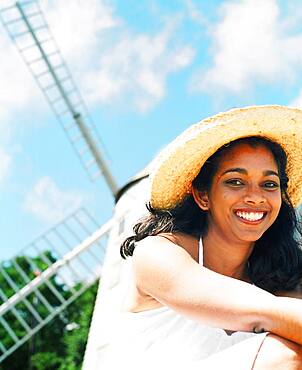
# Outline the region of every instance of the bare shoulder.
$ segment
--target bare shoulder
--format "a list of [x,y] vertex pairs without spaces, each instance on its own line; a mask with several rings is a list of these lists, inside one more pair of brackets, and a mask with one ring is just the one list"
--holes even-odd
[[187,263],[193,263],[195,262],[188,251],[183,247],[177,244],[173,241],[161,236],[152,236],[146,238],[138,243],[135,249],[133,256],[133,264],[136,271],[140,271],[141,270],[145,271],[149,269],[158,270],[163,269],[167,271],[169,267],[173,267],[174,272],[178,266]]
[[169,261],[165,258],[180,259],[189,259],[190,257],[197,260],[198,254],[198,241],[192,237],[188,235],[171,234],[165,233],[167,234],[156,235],[158,236],[150,236],[137,243],[135,250],[133,255],[134,263],[146,263],[154,261],[154,262],[159,263],[164,257],[165,264]]
[[151,295],[157,297],[159,292],[163,293],[172,289],[179,283],[180,276],[187,271],[193,271],[195,266],[199,266],[186,249],[166,238],[159,236],[151,236],[153,237],[148,237],[137,244],[133,256],[133,266],[136,283],[138,287],[146,293]]

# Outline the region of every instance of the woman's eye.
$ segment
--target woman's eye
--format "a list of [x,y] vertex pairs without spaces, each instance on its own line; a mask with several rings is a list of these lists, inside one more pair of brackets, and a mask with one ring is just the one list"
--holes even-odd
[[268,189],[274,189],[279,188],[279,184],[273,181],[269,181],[264,183],[264,187]]
[[227,184],[234,186],[239,186],[243,185],[243,181],[242,181],[238,179],[229,179],[231,180],[227,180],[226,183]]

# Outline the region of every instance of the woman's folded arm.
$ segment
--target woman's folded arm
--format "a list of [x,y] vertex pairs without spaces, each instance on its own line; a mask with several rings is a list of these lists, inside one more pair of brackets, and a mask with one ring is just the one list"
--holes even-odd
[[219,274],[200,265],[181,247],[165,239],[158,237],[152,237],[140,242],[134,253],[134,272],[136,276],[137,288],[163,304],[203,324],[234,331],[249,331],[254,332],[269,331],[296,342],[302,345],[302,301],[293,298],[277,297],[257,287],[245,282]]

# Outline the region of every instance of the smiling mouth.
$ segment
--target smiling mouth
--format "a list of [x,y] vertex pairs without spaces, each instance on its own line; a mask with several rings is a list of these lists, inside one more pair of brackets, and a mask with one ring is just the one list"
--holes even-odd
[[264,219],[265,216],[267,212],[259,212],[261,211],[255,212],[237,211],[235,212],[236,216],[245,221],[254,223],[259,222]]

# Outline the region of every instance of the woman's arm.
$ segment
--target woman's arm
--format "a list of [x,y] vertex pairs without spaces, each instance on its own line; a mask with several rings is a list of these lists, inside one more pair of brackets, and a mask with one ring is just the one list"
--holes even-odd
[[196,263],[184,249],[161,237],[151,237],[143,240],[135,250],[133,261],[137,288],[164,304],[201,323],[234,331],[269,331],[296,342],[302,345],[302,301],[292,298],[277,297],[263,290],[245,282],[216,273]]

